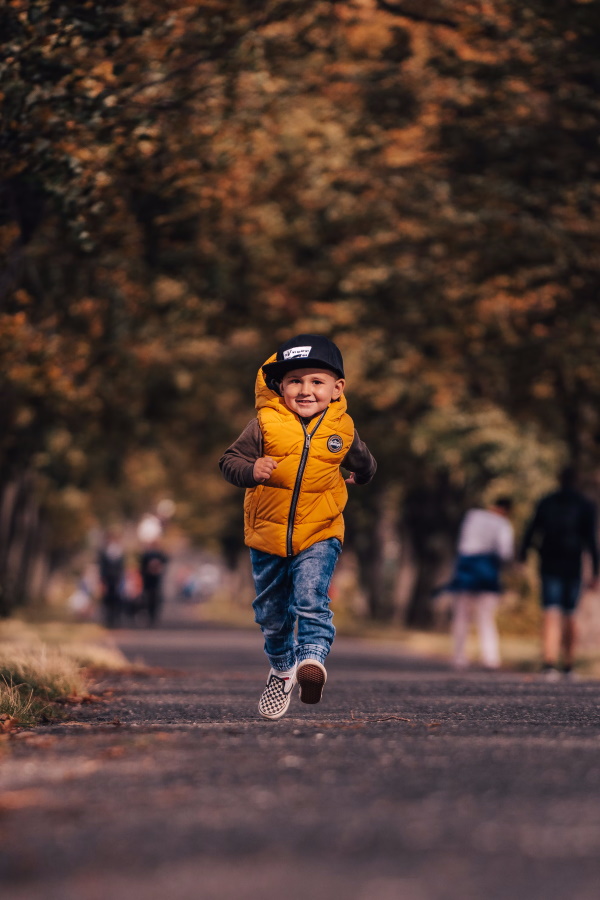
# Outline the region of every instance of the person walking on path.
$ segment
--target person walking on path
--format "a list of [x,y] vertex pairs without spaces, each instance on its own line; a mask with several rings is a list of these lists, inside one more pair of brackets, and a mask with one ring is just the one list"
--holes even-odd
[[101,599],[103,616],[106,627],[111,628],[117,627],[119,623],[123,605],[123,580],[125,569],[125,560],[123,548],[115,530],[111,529],[107,533],[105,542],[98,555],[99,578],[102,592]]
[[454,594],[452,617],[453,663],[456,669],[466,669],[469,664],[466,648],[471,621],[475,618],[478,627],[481,663],[490,671],[500,667],[499,639],[496,622],[496,613],[502,588],[500,578],[502,566],[514,559],[514,534],[512,525],[509,520],[512,504],[510,498],[500,497],[487,509],[473,508],[466,513],[460,528],[454,574],[452,580],[446,589]]
[[519,560],[524,563],[529,549],[533,547],[538,551],[543,613],[542,632],[543,673],[550,679],[559,677],[559,659],[562,649],[562,669],[565,674],[570,674],[574,665],[576,638],[575,615],[582,590],[582,558],[585,551],[591,557],[592,579],[588,586],[592,588],[598,583],[599,559],[596,529],[596,506],[576,489],[576,474],[572,468],[565,468],[561,474],[559,489],[540,500],[526,529],[519,553]]
[[143,602],[148,618],[148,623],[152,628],[156,625],[162,608],[163,600],[163,579],[169,559],[160,547],[158,540],[154,540],[141,554],[139,560],[139,571],[142,583],[142,594]]
[[[302,703],[319,703],[327,676],[324,664],[335,636],[328,590],[344,537],[343,510],[347,502],[347,485],[369,483],[376,471],[375,459],[359,436],[348,413],[344,395],[345,379],[342,356],[336,344],[321,335],[300,334],[282,344],[258,372],[255,389],[258,414],[220,458],[219,465],[224,478],[235,486],[246,488],[244,507],[244,538],[249,548],[257,597],[252,606],[265,639],[264,649],[271,666],[258,709],[263,717],[276,720],[287,712],[294,684],[299,683]],[[351,472],[344,480],[340,466]]]

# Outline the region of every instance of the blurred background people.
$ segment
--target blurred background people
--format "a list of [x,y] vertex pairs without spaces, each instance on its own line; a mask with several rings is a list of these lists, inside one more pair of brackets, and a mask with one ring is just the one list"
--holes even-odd
[[123,582],[123,606],[127,617],[131,625],[134,625],[137,613],[142,609],[144,604],[143,597],[143,584],[141,574],[139,568],[135,561],[128,560],[125,568],[125,572]]
[[117,627],[121,615],[123,598],[122,594],[123,580],[125,572],[125,560],[123,548],[116,532],[111,530],[107,532],[105,542],[99,553],[98,559],[99,573],[101,588],[101,601],[104,623],[109,628]]
[[168,558],[159,545],[158,540],[154,540],[140,556],[139,569],[142,582],[142,591],[143,603],[147,613],[150,627],[156,625],[162,607],[163,597],[163,580]]
[[210,599],[214,594],[221,579],[221,573],[219,567],[213,563],[206,562],[194,567],[185,567],[179,576],[178,600],[185,603],[201,603]]
[[496,614],[502,587],[500,578],[502,567],[514,558],[514,532],[509,517],[513,502],[507,497],[500,497],[487,509],[473,508],[466,513],[460,528],[455,566],[453,577],[446,589],[453,594],[452,625],[453,649],[453,664],[456,669],[468,668],[467,641],[471,623],[474,619],[478,630],[481,661],[484,667],[491,670],[499,668],[500,662],[499,639],[496,622]]
[[82,575],[79,580],[76,589],[71,593],[67,599],[67,607],[74,617],[83,621],[92,619],[95,612],[95,598],[97,594],[98,576],[97,570],[92,565]]
[[585,552],[590,553],[592,574],[588,587],[596,586],[598,578],[599,562],[596,529],[596,506],[577,490],[576,471],[570,467],[562,471],[558,490],[542,498],[537,505],[524,535],[519,554],[520,561],[525,562],[528,551],[532,546],[538,551],[541,583],[541,599],[543,610],[542,636],[543,672],[550,679],[560,677],[559,660],[562,651],[562,671],[570,675],[574,663],[576,636],[575,615],[582,590],[582,559]]

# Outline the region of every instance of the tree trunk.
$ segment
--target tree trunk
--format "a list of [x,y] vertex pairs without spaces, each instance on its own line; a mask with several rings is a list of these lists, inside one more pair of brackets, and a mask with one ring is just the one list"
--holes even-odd
[[0,616],[6,617],[17,607],[27,604],[31,599],[41,600],[48,569],[47,556],[40,510],[35,498],[31,477],[23,473],[3,486],[0,496]]
[[397,545],[395,504],[389,492],[385,493],[371,485],[369,491],[358,498],[351,498],[348,512],[346,516],[347,540],[356,557],[359,571],[359,580],[366,597],[370,618],[377,621],[389,621],[393,618],[394,610],[395,579],[396,569],[390,548]]
[[416,575],[406,613],[406,624],[415,627],[430,627],[433,622],[433,601],[454,555],[456,537],[462,513],[462,493],[453,487],[445,473],[438,473],[430,484],[415,489],[406,496],[402,521],[402,530],[405,541],[409,541],[416,570]]

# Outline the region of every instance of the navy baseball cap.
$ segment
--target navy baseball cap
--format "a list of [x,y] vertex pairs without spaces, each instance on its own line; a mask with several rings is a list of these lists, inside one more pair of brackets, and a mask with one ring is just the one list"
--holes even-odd
[[267,384],[270,388],[272,382],[279,383],[287,372],[295,369],[315,367],[329,369],[339,378],[345,378],[342,356],[337,346],[327,338],[319,335],[309,334],[300,334],[288,340],[278,348],[276,361],[264,365],[262,369]]

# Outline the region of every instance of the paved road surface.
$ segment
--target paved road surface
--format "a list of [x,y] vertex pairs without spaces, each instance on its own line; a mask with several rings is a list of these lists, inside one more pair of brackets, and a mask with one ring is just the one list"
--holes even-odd
[[139,658],[160,671],[108,678],[99,687],[115,689],[105,702],[75,710],[74,722],[46,727],[0,747],[0,895],[7,900],[326,900],[598,900],[600,892],[600,720],[597,682],[550,684],[514,674],[454,674],[442,665],[407,656],[397,646],[338,639],[329,661],[329,679],[322,704],[311,708],[294,699],[287,718],[269,723],[257,717],[256,705],[266,672],[258,633],[169,626],[155,630],[118,631],[118,642],[132,660]]

